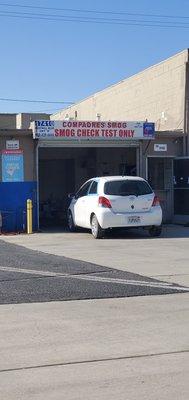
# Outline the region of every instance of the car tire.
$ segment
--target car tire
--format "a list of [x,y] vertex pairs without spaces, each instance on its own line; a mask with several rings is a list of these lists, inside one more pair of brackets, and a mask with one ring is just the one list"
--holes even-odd
[[149,233],[151,237],[159,237],[161,235],[162,231],[162,226],[153,226],[149,229]]
[[99,224],[97,218],[95,214],[92,216],[91,225],[91,232],[94,238],[97,239],[101,239],[103,236],[104,235],[104,231]]
[[70,232],[75,232],[76,230],[76,225],[75,225],[71,211],[69,211],[68,216],[68,227]]

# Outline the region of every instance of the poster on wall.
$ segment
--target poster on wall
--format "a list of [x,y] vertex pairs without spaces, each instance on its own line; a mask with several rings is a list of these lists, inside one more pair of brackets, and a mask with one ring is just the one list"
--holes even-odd
[[20,182],[24,181],[23,151],[21,150],[3,150],[2,153],[2,182]]

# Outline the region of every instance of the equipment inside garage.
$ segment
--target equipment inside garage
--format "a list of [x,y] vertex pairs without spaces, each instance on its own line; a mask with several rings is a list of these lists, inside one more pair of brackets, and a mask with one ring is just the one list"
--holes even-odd
[[119,175],[136,175],[136,147],[66,147],[39,147],[39,207],[40,227],[45,226],[62,226],[66,224],[66,213],[69,202],[68,194],[76,191],[86,180],[96,176]]

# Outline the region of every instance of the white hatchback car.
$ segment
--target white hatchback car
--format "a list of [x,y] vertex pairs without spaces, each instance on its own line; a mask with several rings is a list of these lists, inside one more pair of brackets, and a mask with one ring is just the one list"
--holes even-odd
[[161,235],[162,223],[162,211],[159,200],[151,188],[147,181],[140,177],[126,176],[108,176],[104,177],[97,177],[89,180],[83,184],[76,194],[70,195],[71,201],[68,211],[68,224],[70,231],[74,231],[77,226],[80,227],[91,229],[92,233],[95,238],[102,238],[106,230],[110,228],[127,227],[144,227],[148,229],[150,235],[154,237]]

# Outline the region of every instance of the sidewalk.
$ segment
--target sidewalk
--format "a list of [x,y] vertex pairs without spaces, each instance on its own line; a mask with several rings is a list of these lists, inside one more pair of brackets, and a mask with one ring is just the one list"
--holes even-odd
[[145,400],[188,400],[189,349],[188,342],[189,320],[188,314],[189,294],[176,294],[178,295],[153,296],[119,299],[84,301],[58,302],[38,304],[29,304],[0,306],[0,346],[1,350],[0,369],[0,397],[4,400],[31,400],[35,399],[40,400],[90,400],[114,400],[134,400],[138,399]]

